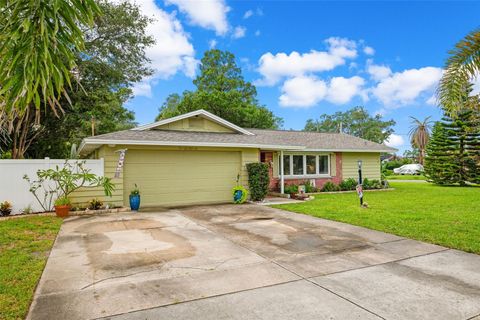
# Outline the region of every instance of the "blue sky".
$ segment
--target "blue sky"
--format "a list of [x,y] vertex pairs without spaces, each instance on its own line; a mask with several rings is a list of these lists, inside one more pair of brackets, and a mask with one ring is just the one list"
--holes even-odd
[[[447,53],[457,41],[479,26],[480,3],[471,1],[437,2],[385,1],[381,2],[285,1],[173,0],[138,0],[144,13],[153,17],[155,21],[148,29],[158,43],[147,51],[156,72],[154,76],[135,86],[135,96],[126,106],[135,112],[138,124],[152,122],[165,98],[170,93],[193,89],[192,80],[204,51],[212,47],[233,52],[246,80],[256,83],[259,101],[283,119],[285,129],[303,129],[306,119],[317,118],[320,114],[346,110],[357,105],[363,105],[373,114],[380,113],[387,119],[393,118],[397,123],[394,134],[388,143],[402,150],[410,148],[408,141],[409,116],[424,118],[429,115],[438,120],[441,116],[434,94]],[[480,81],[475,85],[480,88]]]

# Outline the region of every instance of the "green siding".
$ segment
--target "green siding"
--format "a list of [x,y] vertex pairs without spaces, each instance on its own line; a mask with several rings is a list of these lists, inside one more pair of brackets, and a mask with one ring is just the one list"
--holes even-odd
[[375,179],[380,180],[381,176],[380,153],[342,153],[342,167],[343,179],[352,178],[358,179],[358,165],[357,161],[362,160],[362,178]]
[[153,128],[159,130],[166,130],[187,131],[208,132],[212,132],[233,133],[233,130],[217,123],[201,117],[193,118],[189,118],[180,120],[163,125]]

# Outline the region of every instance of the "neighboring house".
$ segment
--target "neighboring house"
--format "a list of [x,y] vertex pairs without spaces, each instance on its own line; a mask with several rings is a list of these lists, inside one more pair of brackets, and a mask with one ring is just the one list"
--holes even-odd
[[119,150],[127,149],[124,164],[119,178],[113,179],[117,187],[112,199],[104,199],[108,203],[128,206],[130,190],[137,184],[141,193],[142,206],[178,206],[194,204],[231,202],[232,198],[231,190],[236,184],[237,175],[241,176],[239,183],[248,187],[246,164],[259,161],[268,163],[270,167],[270,188],[282,191],[284,184],[310,180],[319,188],[327,181],[338,183],[343,179],[357,177],[357,160],[363,160],[363,177],[371,179],[380,179],[380,153],[395,152],[395,149],[345,134],[292,131],[249,129],[239,127],[204,110],[198,110],[193,112],[132,129],[86,138],[78,150],[83,157],[104,158],[105,174],[110,177],[114,175],[119,157]]

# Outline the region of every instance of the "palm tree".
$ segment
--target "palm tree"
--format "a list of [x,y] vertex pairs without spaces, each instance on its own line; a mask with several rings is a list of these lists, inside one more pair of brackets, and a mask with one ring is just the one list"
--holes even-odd
[[431,131],[431,127],[432,121],[430,120],[430,116],[421,121],[414,117],[409,117],[412,119],[411,123],[411,127],[409,133],[411,144],[419,150],[419,154],[418,159],[420,164],[424,165],[425,154],[425,150],[428,143]]
[[49,107],[56,113],[62,110],[59,101],[63,94],[68,101],[64,87],[71,84],[72,74],[75,68],[75,59],[84,47],[84,37],[80,25],[93,25],[94,17],[101,12],[94,0],[68,1],[36,0],[5,0],[0,2],[0,96],[5,104],[0,110],[22,116],[28,108],[35,109],[38,114],[42,106]]
[[[444,74],[440,82],[438,90],[439,101],[447,113],[454,114],[461,110],[465,106],[463,97],[465,89],[473,79],[480,76],[480,28],[468,34],[467,36],[456,44],[454,49],[449,52],[450,56],[447,60]],[[473,109],[478,109],[478,104],[473,104],[469,107]]]

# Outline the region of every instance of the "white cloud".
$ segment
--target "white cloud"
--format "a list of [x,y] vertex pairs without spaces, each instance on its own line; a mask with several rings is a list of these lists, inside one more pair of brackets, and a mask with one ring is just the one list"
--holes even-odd
[[442,75],[442,69],[434,67],[425,67],[418,69],[409,69],[402,72],[396,72],[385,78],[380,80],[376,87],[372,91],[373,95],[385,105],[389,107],[396,107],[414,102],[420,95],[425,94],[431,95]]
[[151,67],[155,70],[154,76],[144,80],[133,88],[136,95],[151,95],[151,82],[159,78],[167,78],[179,72],[183,72],[190,77],[194,76],[196,67],[198,62],[194,57],[195,52],[192,44],[190,43],[188,34],[186,34],[175,14],[169,14],[161,9],[156,5],[154,0],[145,0],[138,3],[143,14],[153,19],[153,22],[148,25],[147,29],[147,33],[155,39],[156,43],[152,46],[146,49],[146,54],[151,60]]
[[319,51],[313,50],[307,53],[299,53],[294,51],[289,54],[283,53],[278,53],[274,55],[269,52],[261,56],[259,60],[259,71],[264,78],[256,82],[258,85],[273,85],[280,81],[283,77],[292,77],[299,76],[314,72],[328,71],[333,69],[338,66],[345,64],[345,59],[354,59],[357,55],[356,42],[346,39],[333,37],[325,40],[327,47],[327,51]]
[[371,47],[369,46],[365,46],[363,50],[363,52],[367,55],[373,55],[375,54],[375,50]]
[[388,77],[392,74],[390,67],[383,65],[374,65],[371,59],[367,60],[367,71],[373,80],[379,81]]
[[282,94],[279,99],[279,105],[286,107],[293,107],[306,108],[311,107],[319,103],[320,101],[325,100],[335,104],[344,104],[349,102],[353,97],[358,95],[362,96],[363,92],[362,88],[364,84],[364,79],[360,77],[356,76],[350,78],[338,77],[332,78],[328,84],[324,81],[313,76],[298,76],[285,81],[282,87]]
[[181,12],[187,15],[191,24],[200,26],[207,29],[215,30],[216,33],[223,36],[228,30],[227,14],[230,9],[226,4],[224,0],[205,0],[201,1],[183,0],[165,0],[166,4],[172,4],[177,6]]
[[213,39],[208,42],[209,46],[210,49],[215,48],[217,44],[217,41],[214,39]]
[[250,18],[254,13],[253,10],[247,10],[244,14],[243,18],[246,19]]
[[246,33],[246,28],[242,26],[238,26],[236,27],[235,27],[231,38],[238,39],[245,37]]
[[[349,102],[354,96],[358,95],[362,95],[362,88],[365,82],[364,79],[358,76],[356,76],[349,78],[339,77],[335,77],[331,79],[328,92],[327,100],[335,104],[344,104]],[[366,95],[362,97],[366,100]]]
[[327,93],[327,86],[325,82],[314,77],[299,76],[288,80],[283,84],[282,89],[283,94],[279,97],[279,102],[281,106],[307,108],[313,106],[321,100],[324,99]]
[[405,143],[405,141],[403,137],[399,135],[395,134],[391,134],[387,139],[385,142],[386,145],[392,147],[397,148],[403,146]]
[[151,88],[152,84],[151,83],[151,79],[143,79],[142,81],[135,84],[132,89],[133,93],[133,95],[138,96],[152,97],[152,92]]
[[260,36],[261,33],[260,30],[256,30],[255,32],[255,36],[258,36],[256,37]]

